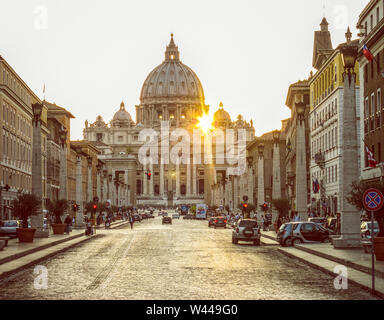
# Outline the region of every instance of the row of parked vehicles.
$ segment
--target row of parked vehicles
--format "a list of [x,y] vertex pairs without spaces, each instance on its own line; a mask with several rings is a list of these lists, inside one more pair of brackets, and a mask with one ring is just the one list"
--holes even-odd
[[[20,220],[5,220],[0,222],[0,236],[7,236],[11,238],[17,238],[17,233],[16,229],[22,227],[22,221]],[[48,222],[47,218],[44,218],[44,229],[48,229]],[[28,219],[28,223],[29,227],[31,227],[31,223],[30,219]]]

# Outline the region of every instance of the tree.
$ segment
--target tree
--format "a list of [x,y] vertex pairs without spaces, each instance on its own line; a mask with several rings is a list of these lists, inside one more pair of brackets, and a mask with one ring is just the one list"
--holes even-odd
[[61,218],[66,210],[68,209],[68,204],[67,200],[63,199],[59,200],[56,200],[53,204],[50,200],[47,205],[47,209],[52,213],[54,214],[55,218],[55,224],[62,224],[62,222]]
[[33,194],[20,194],[17,198],[13,200],[12,204],[12,208],[14,213],[18,218],[22,220],[22,224],[23,228],[28,228],[28,218],[33,215],[36,215],[38,211],[41,206],[41,199],[35,195]]
[[[363,196],[366,190],[370,188],[374,188],[379,189],[384,194],[384,183],[380,182],[373,182],[365,181],[359,180],[361,181],[356,181],[352,183],[351,188],[346,198],[346,199],[350,204],[354,205],[357,209],[366,211],[363,205]],[[375,220],[377,221],[379,226],[379,230],[378,237],[384,237],[384,207],[380,210],[375,212],[374,215]],[[370,212],[367,212],[369,217],[370,217]]]
[[289,201],[288,199],[284,199],[280,198],[281,199],[274,199],[272,200],[272,204],[274,207],[279,213],[279,217],[281,218],[288,215],[289,213],[290,206]]

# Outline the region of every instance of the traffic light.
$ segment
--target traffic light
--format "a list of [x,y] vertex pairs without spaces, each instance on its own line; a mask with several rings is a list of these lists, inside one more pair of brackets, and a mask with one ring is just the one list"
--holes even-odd
[[243,207],[245,210],[248,208],[248,204],[246,203],[245,204],[244,202]]
[[73,204],[73,210],[75,213],[78,209],[78,205],[77,204]]
[[147,175],[147,179],[150,180],[151,180],[151,174],[152,176],[151,172],[147,172],[146,175]]
[[262,211],[266,212],[268,209],[268,204],[266,203],[265,202],[262,206]]
[[94,211],[95,210],[97,209],[97,205],[95,203],[93,206]]

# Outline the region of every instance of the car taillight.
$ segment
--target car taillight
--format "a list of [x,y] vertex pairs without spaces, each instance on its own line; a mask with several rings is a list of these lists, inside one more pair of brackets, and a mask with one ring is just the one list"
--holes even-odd
[[224,220],[224,223],[227,223],[227,220]]

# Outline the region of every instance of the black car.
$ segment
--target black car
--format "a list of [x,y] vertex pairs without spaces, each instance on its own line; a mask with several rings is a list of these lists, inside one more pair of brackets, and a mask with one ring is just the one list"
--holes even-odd
[[221,227],[226,228],[227,223],[227,219],[225,217],[219,216],[217,217],[213,217],[213,225],[216,230],[217,227]]
[[162,219],[162,224],[172,224],[172,218],[167,216],[164,216]]
[[321,225],[311,222],[288,222],[290,223],[283,224],[278,231],[276,240],[283,246],[291,246],[296,244],[305,243],[309,243],[324,242],[322,243],[330,242],[330,235],[329,230],[325,229]]

